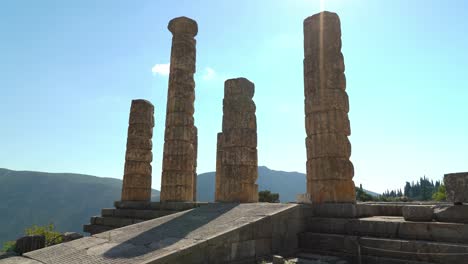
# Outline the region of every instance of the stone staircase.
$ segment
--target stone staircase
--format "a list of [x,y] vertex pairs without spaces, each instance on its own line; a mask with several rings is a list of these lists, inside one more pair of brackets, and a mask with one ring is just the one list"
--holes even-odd
[[208,204],[201,202],[140,202],[116,201],[114,204],[115,208],[105,208],[101,209],[101,216],[92,216],[90,219],[90,224],[85,224],[83,227],[83,231],[91,234],[92,235],[118,228],[134,224],[184,211],[199,207]]
[[[298,263],[316,263],[304,257],[311,254],[325,256],[336,256],[348,263],[371,264],[418,264],[441,263],[459,264],[468,263],[468,225],[459,223],[425,222],[417,222],[405,221],[402,216],[398,216],[398,210],[392,209],[393,216],[371,216],[364,217],[358,214],[367,211],[359,207],[363,205],[357,205],[357,218],[344,218],[313,215],[307,221],[307,230],[299,235],[299,249],[301,253],[297,255]],[[379,211],[385,213],[386,209],[380,207]],[[335,263],[323,261],[322,263]],[[343,210],[337,216],[342,214]]]

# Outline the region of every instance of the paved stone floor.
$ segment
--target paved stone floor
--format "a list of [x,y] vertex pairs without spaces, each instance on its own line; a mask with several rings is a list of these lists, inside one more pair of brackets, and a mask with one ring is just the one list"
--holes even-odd
[[54,246],[27,253],[23,258],[18,257],[0,260],[0,264],[53,264],[66,263],[70,264],[81,263],[85,264],[104,263],[152,263],[165,256],[188,248],[264,218],[297,206],[296,204],[279,204],[256,203],[252,204],[213,204],[128,226]]

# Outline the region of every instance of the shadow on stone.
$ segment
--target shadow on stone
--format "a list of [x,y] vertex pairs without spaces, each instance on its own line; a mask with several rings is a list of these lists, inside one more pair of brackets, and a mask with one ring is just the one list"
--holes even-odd
[[[110,239],[109,243],[104,244],[102,249],[94,248],[94,252],[88,252],[88,254],[103,254],[107,258],[133,258],[147,254],[156,250],[161,250],[161,254],[176,251],[180,248],[185,248],[207,238],[204,234],[203,229],[196,232],[199,228],[208,224],[215,219],[228,212],[240,204],[228,203],[230,204],[212,204],[201,207],[196,210],[192,210],[184,213],[168,221],[142,232],[135,236],[123,241],[114,240]],[[145,225],[152,225],[152,221],[157,221],[162,219],[153,219],[133,226],[140,226],[143,230]],[[107,232],[110,238],[113,232],[118,232],[118,230]],[[97,237],[105,237],[106,233],[102,233]],[[177,248],[170,247],[178,242]]]

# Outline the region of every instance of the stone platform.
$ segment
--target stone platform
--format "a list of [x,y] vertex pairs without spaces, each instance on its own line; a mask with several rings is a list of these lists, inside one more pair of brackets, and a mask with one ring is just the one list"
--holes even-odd
[[406,221],[400,216],[375,216],[359,218],[339,218],[321,217],[316,215],[309,218],[307,222],[307,232],[300,234],[299,239],[300,250],[304,253],[338,256],[346,260],[350,263],[386,263],[390,264],[409,263],[419,264],[426,263],[468,263],[468,225],[460,223],[448,223],[431,221],[425,222],[418,222]]
[[202,206],[208,204],[201,202],[143,202],[121,201],[116,201],[114,204],[115,208],[103,208],[101,211],[101,216],[94,216],[90,218],[90,223],[83,226],[83,231],[89,233],[92,235],[129,225],[134,224],[168,215]]
[[211,263],[256,263],[261,259],[275,254],[292,255],[298,247],[298,234],[305,230],[305,225],[302,206],[297,204],[280,204],[254,203],[252,204],[209,204],[196,208],[105,232],[99,234],[27,253],[22,257],[17,257],[0,261],[1,264],[16,264],[37,263],[48,264],[65,263],[72,264],[85,263],[89,264],[100,263]]

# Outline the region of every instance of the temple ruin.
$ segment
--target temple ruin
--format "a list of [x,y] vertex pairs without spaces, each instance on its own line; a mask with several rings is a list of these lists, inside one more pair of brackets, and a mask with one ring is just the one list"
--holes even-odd
[[198,30],[197,24],[194,20],[184,17],[179,17],[170,21],[168,27],[169,31],[173,34],[171,52],[169,82],[167,101],[166,120],[165,137],[161,183],[161,193],[160,197],[161,201],[194,201],[196,185],[195,177],[196,141],[194,119],[195,82],[193,77],[196,70],[195,62],[196,60],[196,40],[194,39]]
[[215,200],[221,202],[239,202],[243,203],[254,202],[258,202],[258,187],[256,183],[258,176],[257,143],[256,117],[255,114],[256,106],[252,99],[254,95],[254,84],[245,78],[238,78],[225,81],[223,107],[222,133],[218,133],[218,142],[216,174],[216,181]]
[[151,164],[153,158],[152,153],[152,139],[154,123],[154,106],[149,102],[145,100],[132,100],[129,121],[127,144],[127,148],[126,152],[121,201],[151,201],[151,195],[152,169]]
[[334,13],[328,12],[323,12],[304,19],[304,84],[306,124],[307,174],[307,192],[311,195],[312,202],[321,203],[355,203],[355,187],[352,179],[354,175],[353,165],[349,159],[351,154],[351,145],[348,138],[351,132],[348,116],[349,104],[346,88],[345,69],[343,56],[341,52],[341,32],[339,16]]
[[351,151],[348,95],[345,90],[344,60],[341,51],[341,33],[339,16],[334,13],[322,12],[304,20],[304,76],[307,164],[307,191],[312,200],[304,203],[258,203],[256,180],[258,176],[256,107],[253,101],[255,84],[244,78],[226,80],[224,90],[222,132],[217,134],[215,203],[196,203],[196,193],[198,132],[193,119],[195,94],[194,87],[196,22],[183,16],[170,21],[169,30],[173,33],[164,148],[161,202],[150,202],[151,182],[151,141],[154,122],[152,105],[144,100],[133,100],[130,115],[124,178],[121,201],[115,202],[115,208],[103,208],[100,216],[92,216],[90,225],[83,226],[92,236],[26,253],[21,257],[10,258],[5,264],[116,263],[164,264],[173,263],[305,263],[425,264],[468,263],[468,173],[450,173],[444,177],[449,202],[434,204],[414,202],[394,203],[356,203],[353,179],[354,169],[350,160]]

